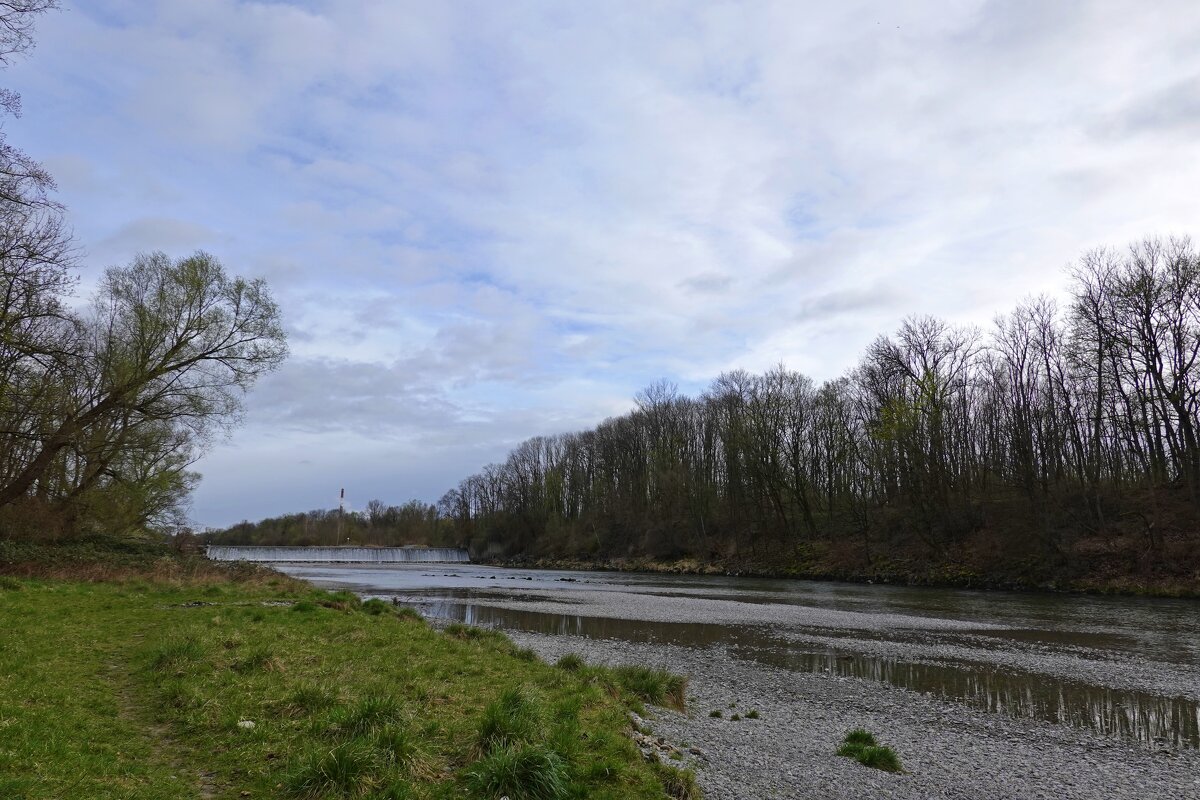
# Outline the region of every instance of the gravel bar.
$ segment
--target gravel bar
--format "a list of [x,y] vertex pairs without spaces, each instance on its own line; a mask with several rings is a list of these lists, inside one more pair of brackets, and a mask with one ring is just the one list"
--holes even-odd
[[[956,703],[870,681],[813,673],[799,673],[736,659],[722,647],[695,648],[556,635],[509,632],[513,640],[552,662],[567,653],[576,653],[593,663],[651,665],[690,676],[687,714],[655,708],[647,720],[654,733],[685,751],[694,747],[702,754],[686,756],[709,800],[776,798],[852,799],[877,798],[1067,799],[1122,798],[1189,800],[1200,797],[1200,751],[1141,744],[1069,727],[978,711]],[[854,727],[864,727],[897,751],[908,774],[892,774],[868,768],[834,754],[843,735]],[[758,711],[759,719],[744,719],[750,710]],[[708,716],[719,709],[722,718]]]

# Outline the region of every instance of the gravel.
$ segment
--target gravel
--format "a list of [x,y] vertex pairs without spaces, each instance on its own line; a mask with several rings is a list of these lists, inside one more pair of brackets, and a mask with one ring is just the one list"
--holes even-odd
[[[686,756],[709,800],[776,798],[1022,798],[1125,798],[1187,800],[1200,797],[1200,752],[1111,738],[1080,729],[976,711],[959,704],[873,682],[821,674],[792,672],[734,658],[722,647],[695,648],[511,632],[513,640],[552,661],[571,651],[594,663],[655,665],[690,676],[687,714],[655,708],[647,721],[654,733],[686,751],[696,747],[702,756]],[[843,734],[854,727],[864,727],[899,754],[908,774],[889,774],[834,755]],[[749,710],[757,710],[760,719],[744,719]],[[708,716],[712,710],[722,710],[722,719]]]

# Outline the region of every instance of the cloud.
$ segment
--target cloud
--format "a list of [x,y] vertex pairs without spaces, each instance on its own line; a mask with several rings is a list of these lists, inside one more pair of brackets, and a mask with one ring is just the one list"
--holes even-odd
[[[56,171],[91,270],[142,249],[213,250],[233,272],[265,276],[283,307],[296,356],[250,396],[247,427],[200,466],[209,474],[194,507],[199,522],[221,523],[303,502],[284,479],[247,492],[274,458],[289,462],[283,472],[315,493],[324,470],[353,472],[385,492],[373,469],[395,474],[386,500],[437,494],[431,474],[448,486],[522,437],[596,422],[660,376],[697,388],[725,369],[786,364],[826,379],[852,365],[868,342],[916,312],[983,324],[1028,293],[1060,291],[1063,265],[1088,248],[1156,233],[1188,232],[1200,218],[1197,77],[1200,73],[1200,9],[1187,0],[1103,2],[734,3],[589,4],[440,4],[355,0],[286,3],[99,0],[43,18],[37,53],[5,74],[25,98],[25,114],[5,132]],[[440,465],[434,471],[395,465],[397,459]]]

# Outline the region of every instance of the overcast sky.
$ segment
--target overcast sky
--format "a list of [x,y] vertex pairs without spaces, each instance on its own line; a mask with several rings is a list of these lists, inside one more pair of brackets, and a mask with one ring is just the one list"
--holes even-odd
[[84,284],[142,250],[211,251],[234,273],[266,277],[285,313],[293,356],[248,397],[247,423],[197,465],[204,478],[191,514],[201,527],[333,505],[342,486],[353,509],[371,500],[432,500],[527,436],[585,428],[630,408],[634,392],[662,376],[695,393],[725,369],[761,370],[780,362],[822,380],[853,366],[867,342],[915,312],[983,325],[1026,295],[1061,290],[1063,266],[1087,249],[1153,234],[1200,233],[1200,4],[1194,0],[933,2],[400,2],[396,0],[250,3],[220,0],[64,0],[65,9],[42,18],[33,55],[0,76],[24,96],[25,116],[6,125],[8,136],[53,171],[81,246]]

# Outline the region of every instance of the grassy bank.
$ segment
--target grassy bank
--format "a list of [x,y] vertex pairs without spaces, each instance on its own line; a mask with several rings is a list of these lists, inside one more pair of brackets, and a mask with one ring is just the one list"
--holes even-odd
[[[628,735],[628,709],[644,698],[662,702],[682,696],[679,684],[650,673],[625,675],[596,668],[562,668],[543,663],[499,634],[460,627],[438,633],[413,615],[379,602],[360,604],[353,595],[324,593],[266,571],[231,575],[158,554],[141,576],[89,581],[27,576],[38,559],[0,561],[0,616],[0,798],[366,797],[377,798],[664,798],[672,785],[676,796],[687,796],[688,779],[642,759]],[[93,574],[117,568],[111,563],[85,569]]]

